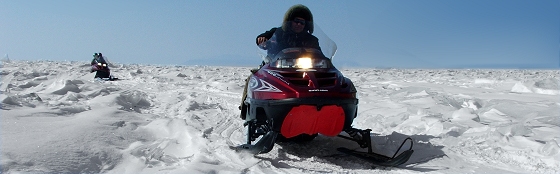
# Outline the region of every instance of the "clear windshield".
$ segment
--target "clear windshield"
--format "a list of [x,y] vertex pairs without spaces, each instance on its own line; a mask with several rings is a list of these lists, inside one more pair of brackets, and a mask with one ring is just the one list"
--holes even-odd
[[[282,44],[293,40],[293,36],[291,39],[289,34],[294,34],[285,32],[283,32],[280,28],[276,30],[281,30],[276,32],[272,37],[262,44],[258,46],[259,53],[261,57],[265,63],[270,63],[276,57],[278,53],[285,49],[293,48],[295,47],[286,46],[289,44]],[[327,58],[332,59],[336,52],[337,48],[336,43],[331,40],[320,28],[316,23],[313,23],[314,29],[313,33],[311,35],[317,39],[319,48],[305,47],[299,47],[302,48],[311,49],[315,49]],[[310,39],[314,41],[314,39]]]
[[99,57],[96,59],[95,60],[97,63],[108,64],[108,60],[107,62],[105,57]]

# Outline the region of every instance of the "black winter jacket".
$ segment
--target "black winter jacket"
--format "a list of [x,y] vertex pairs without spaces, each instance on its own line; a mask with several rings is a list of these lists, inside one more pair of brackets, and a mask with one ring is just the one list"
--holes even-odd
[[[296,47],[300,47],[320,49],[318,38],[309,33],[305,32],[299,33],[295,33],[290,31],[286,32],[282,30],[283,29],[279,28],[274,28],[259,35],[256,37],[264,37],[270,39],[274,35],[276,35],[277,39],[278,46],[276,48],[279,50],[268,50],[269,54],[273,54],[274,55],[283,49],[287,48]],[[258,45],[258,38],[256,42]]]

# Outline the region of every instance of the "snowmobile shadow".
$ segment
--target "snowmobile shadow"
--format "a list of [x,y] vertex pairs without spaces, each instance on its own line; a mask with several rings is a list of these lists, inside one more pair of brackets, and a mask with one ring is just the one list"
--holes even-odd
[[[280,168],[300,168],[304,171],[331,172],[326,169],[324,165],[309,165],[312,164],[331,163],[345,169],[351,169],[362,170],[375,169],[390,170],[396,167],[391,167],[375,166],[369,162],[337,151],[336,148],[340,147],[344,147],[361,151],[367,151],[367,148],[360,148],[357,143],[338,137],[330,137],[319,135],[313,141],[300,143],[301,142],[277,142],[278,154],[275,158],[261,157],[256,157],[265,160],[270,161],[273,166]],[[373,151],[390,157],[394,154],[406,137],[411,137],[414,141],[413,148],[414,152],[408,161],[402,165],[395,168],[421,172],[427,172],[441,170],[441,168],[432,168],[418,167],[417,165],[428,162],[433,159],[440,158],[446,156],[442,150],[443,146],[431,144],[429,140],[437,137],[426,135],[414,135],[410,136],[394,132],[393,134],[383,136],[375,134],[371,135]],[[322,166],[321,168],[315,169],[310,169],[309,166]],[[408,149],[410,145],[405,145],[402,149]],[[337,170],[337,167],[331,170]]]

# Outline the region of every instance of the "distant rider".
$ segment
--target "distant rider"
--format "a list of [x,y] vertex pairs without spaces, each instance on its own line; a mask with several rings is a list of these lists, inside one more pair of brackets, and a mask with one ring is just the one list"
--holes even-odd
[[110,74],[110,70],[108,64],[108,63],[103,56],[102,53],[96,53],[92,56],[94,57],[92,61],[91,62],[91,71],[89,72],[96,72],[96,74],[94,78],[98,78],[107,79],[111,80],[112,78]]

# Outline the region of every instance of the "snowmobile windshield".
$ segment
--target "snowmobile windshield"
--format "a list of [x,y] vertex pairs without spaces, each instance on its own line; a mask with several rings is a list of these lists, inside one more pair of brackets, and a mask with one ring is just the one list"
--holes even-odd
[[300,40],[297,42],[304,43],[299,45],[306,45],[299,47],[288,46],[291,45],[297,45],[299,44],[291,44],[296,36],[292,33],[283,31],[282,28],[278,28],[271,38],[259,45],[259,53],[265,64],[270,64],[275,67],[280,68],[329,68],[332,66],[331,61],[335,54],[337,49],[336,45],[320,28],[316,23],[313,23],[314,27],[313,33],[300,33],[297,37],[309,38],[306,40]]
[[95,59],[96,63],[107,64],[107,62],[104,57],[97,57],[99,58]]
[[313,48],[294,47],[296,48],[286,48],[281,51],[275,55],[274,59],[271,59],[270,66],[277,68],[287,68],[308,69],[312,69],[329,68],[333,67],[329,58],[325,57],[323,53],[320,50]]
[[105,68],[108,69],[109,67],[109,62],[106,57],[99,57],[95,59],[94,59],[92,63],[98,65],[96,66],[103,67],[105,70]]

